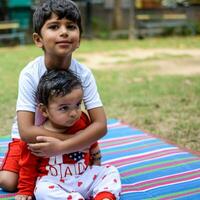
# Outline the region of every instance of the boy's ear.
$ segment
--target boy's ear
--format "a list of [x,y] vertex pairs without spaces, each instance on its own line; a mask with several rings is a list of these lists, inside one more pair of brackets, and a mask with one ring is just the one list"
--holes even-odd
[[44,104],[40,103],[39,102],[38,107],[40,111],[44,117],[48,117],[48,115],[47,108]]
[[33,40],[36,46],[40,48],[44,47],[43,46],[42,40],[41,36],[37,33],[33,33]]
[[77,50],[80,46],[80,39],[79,42],[76,47]]

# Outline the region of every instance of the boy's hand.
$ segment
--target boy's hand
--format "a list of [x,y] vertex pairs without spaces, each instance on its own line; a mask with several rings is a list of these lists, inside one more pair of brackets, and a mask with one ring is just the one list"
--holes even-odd
[[24,195],[16,195],[15,198],[15,200],[32,200],[32,196]]
[[59,150],[60,148],[60,140],[52,137],[43,136],[39,136],[35,139],[37,139],[38,143],[30,144],[28,144],[28,149],[31,150],[32,154],[36,155],[34,156],[45,157],[49,157],[54,156],[60,154]]

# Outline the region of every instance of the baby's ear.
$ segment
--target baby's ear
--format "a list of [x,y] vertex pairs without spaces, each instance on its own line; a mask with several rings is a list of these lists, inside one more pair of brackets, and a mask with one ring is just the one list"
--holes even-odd
[[48,117],[48,115],[47,108],[44,104],[40,103],[39,102],[38,107],[40,111],[44,117]]

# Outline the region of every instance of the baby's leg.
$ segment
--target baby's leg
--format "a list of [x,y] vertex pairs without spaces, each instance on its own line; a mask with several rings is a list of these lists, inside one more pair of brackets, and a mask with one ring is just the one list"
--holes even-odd
[[101,171],[96,179],[93,184],[93,195],[95,200],[106,199],[110,199],[112,200],[119,199],[119,197],[121,190],[121,185],[120,176],[118,170],[113,166],[109,166],[109,165],[107,166],[101,166],[102,170]]
[[20,141],[21,140],[17,139],[9,143],[7,153],[2,163],[0,171],[0,187],[5,190],[11,192],[13,192],[17,190],[18,179],[19,167],[20,169],[19,162],[21,154],[21,150]]
[[35,198],[38,200],[53,200],[57,199],[62,200],[85,200],[82,195],[76,192],[68,192],[63,188],[60,185],[53,183],[45,181],[38,181],[38,184],[37,182],[36,187],[34,192]]

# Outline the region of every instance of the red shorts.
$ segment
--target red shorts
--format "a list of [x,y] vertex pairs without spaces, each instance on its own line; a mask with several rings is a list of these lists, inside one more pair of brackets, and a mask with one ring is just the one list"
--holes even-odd
[[6,154],[4,159],[3,160],[0,170],[11,171],[17,173],[19,173],[19,162],[21,154],[21,150],[20,141],[22,140],[18,139],[13,139],[13,141],[9,143],[8,148],[8,150]]

